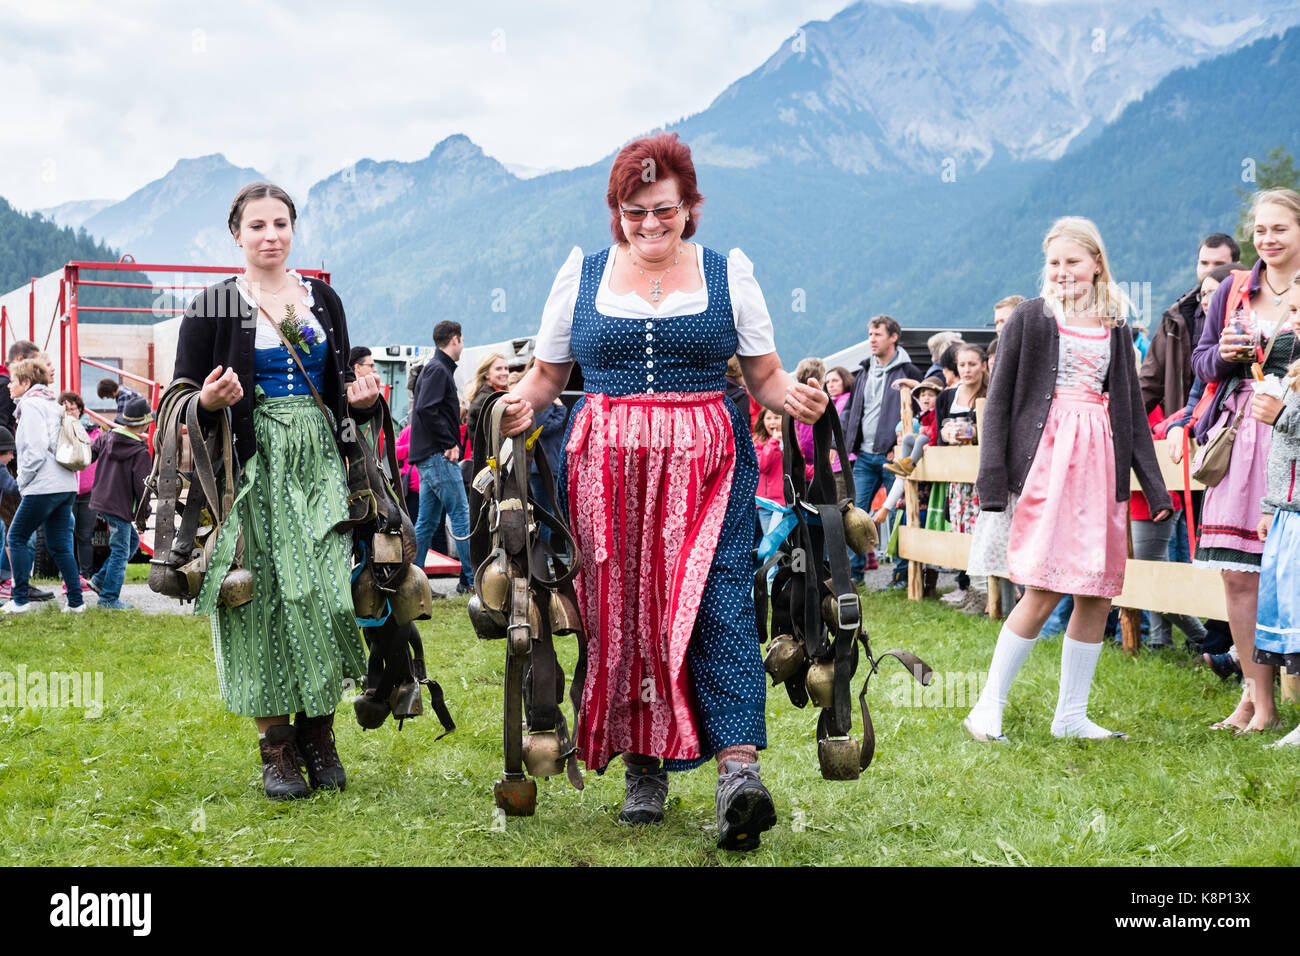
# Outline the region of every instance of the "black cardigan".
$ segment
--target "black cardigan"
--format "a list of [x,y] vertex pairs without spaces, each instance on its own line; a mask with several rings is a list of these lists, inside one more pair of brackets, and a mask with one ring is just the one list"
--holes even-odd
[[[241,296],[233,277],[203,290],[188,306],[180,327],[174,371],[174,378],[189,378],[201,384],[215,367],[234,368],[243,389],[243,398],[230,408],[237,456],[240,462],[248,461],[256,449],[253,427],[253,410],[255,379],[254,349],[257,323],[253,310]],[[347,416],[346,385],[355,380],[355,373],[347,361],[350,349],[344,310],[337,293],[326,283],[317,279],[308,279],[315,304],[311,310],[326,332],[329,347],[321,397],[334,416],[336,438]],[[357,423],[372,416],[373,409],[353,411],[352,416]],[[201,412],[206,423],[215,424],[221,413]]]
[[[1021,492],[1027,479],[1051,405],[1056,379],[1060,333],[1053,315],[1040,297],[1018,305],[1003,328],[984,412],[977,488],[982,511],[1003,511],[1010,491]],[[1153,515],[1172,506],[1155,454],[1140,389],[1132,336],[1126,326],[1111,329],[1109,366],[1103,389],[1107,392],[1116,471],[1116,501],[1127,501],[1130,496],[1130,470],[1135,470]]]

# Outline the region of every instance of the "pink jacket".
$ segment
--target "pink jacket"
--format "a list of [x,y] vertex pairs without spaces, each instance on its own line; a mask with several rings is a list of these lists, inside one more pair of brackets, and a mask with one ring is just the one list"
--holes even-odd
[[764,442],[755,442],[759,471],[758,496],[780,503],[784,503],[783,462],[783,452],[781,442],[776,439],[770,439]]
[[402,479],[400,492],[404,494],[408,492],[419,493],[419,474],[409,461],[410,434],[411,430],[409,423],[399,434],[396,440],[395,451]]
[[[89,494],[92,490],[97,462],[93,462],[78,473],[78,495]],[[93,443],[96,437],[100,434],[101,430],[98,426],[93,425],[88,431],[88,436]]]

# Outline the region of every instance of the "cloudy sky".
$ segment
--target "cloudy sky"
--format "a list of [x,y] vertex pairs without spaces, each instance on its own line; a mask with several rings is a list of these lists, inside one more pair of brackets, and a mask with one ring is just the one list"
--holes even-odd
[[502,162],[538,167],[569,167],[595,161],[633,135],[701,110],[730,83],[757,67],[806,21],[830,18],[849,0],[604,0],[477,0],[473,2],[260,2],[233,0],[216,5],[138,0],[109,4],[81,0],[0,0],[0,195],[24,210],[80,199],[121,198],[168,171],[178,159],[221,152],[234,164],[256,168],[301,194],[315,181],[361,158],[415,160],[449,134],[464,133]]

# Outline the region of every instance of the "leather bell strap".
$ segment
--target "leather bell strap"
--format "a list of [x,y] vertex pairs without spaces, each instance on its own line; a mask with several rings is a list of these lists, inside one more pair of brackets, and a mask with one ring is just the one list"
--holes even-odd
[[[808,656],[813,659],[823,659],[830,647],[822,617],[817,555],[820,555],[820,535],[815,536],[801,506],[794,509],[796,518],[796,528],[787,542],[791,559],[792,585],[789,592],[790,617],[798,626],[794,636],[803,640]],[[802,572],[793,566],[798,551],[803,551]]]
[[929,686],[933,679],[933,673],[928,664],[911,652],[896,648],[886,651],[877,658],[873,658],[869,646],[867,634],[863,631],[860,638],[867,659],[868,669],[859,694],[859,701],[863,727],[863,735],[859,763],[861,771],[867,769],[874,756],[875,742],[874,728],[870,715],[867,700],[870,679],[879,669],[880,661],[886,657],[892,657],[899,661],[922,686]]
[[566,777],[575,788],[580,790],[585,787],[576,760],[576,749],[560,706],[563,696],[561,682],[563,678],[554,647],[549,612],[544,609],[541,615],[541,634],[534,637],[528,657],[529,665],[525,674],[524,701],[526,726],[529,732],[550,731],[556,733],[561,759],[566,763]]
[[[435,742],[455,730],[456,726],[445,701],[444,693],[440,685],[428,677],[425,662],[423,645],[414,623],[408,622],[406,626],[406,644],[410,649],[410,670],[414,679],[429,690],[431,705],[443,729],[442,733],[435,738]],[[405,648],[401,648],[402,654],[405,658]]]
[[835,663],[833,690],[833,714],[834,728],[840,736],[850,733],[852,720],[850,680],[856,665],[857,637],[861,629],[861,614],[860,599],[852,583],[848,562],[842,515],[836,504],[818,506],[822,522],[824,541],[830,567],[834,605],[836,616],[834,641]]
[[786,412],[782,417],[783,468],[787,499],[792,500],[805,498],[817,504],[828,504],[836,501],[836,486],[829,453],[834,447],[841,462],[841,471],[849,500],[855,500],[855,487],[842,428],[833,403],[829,403],[823,413],[813,425],[813,475],[811,485],[807,481],[805,459],[798,441],[795,419]]
[[[200,513],[206,503],[215,522],[209,541],[214,541],[233,506],[235,484],[232,435],[228,413],[218,418],[217,434],[210,439],[205,436],[199,415],[201,386],[193,380],[178,378],[170,384],[159,405],[159,424],[155,430],[155,461],[151,479],[159,502],[155,525],[156,538],[154,564],[175,569],[194,560]],[[189,431],[193,469],[190,494],[178,529],[175,521],[177,505],[182,484],[179,463],[183,427]],[[224,467],[225,493],[219,496],[209,441],[220,442],[220,456]],[[242,560],[242,534],[236,548],[236,564]],[[198,597],[188,582],[189,600]]]
[[[485,562],[504,557],[511,588],[507,622],[510,632],[526,627],[530,638],[526,656],[508,652],[504,717],[505,771],[508,778],[522,767],[522,730],[555,732],[569,782],[578,790],[584,786],[569,728],[560,707],[562,691],[557,695],[561,674],[551,628],[549,591],[564,588],[572,598],[571,581],[581,566],[581,555],[568,528],[559,518],[553,489],[550,493],[552,512],[540,507],[530,495],[529,480],[533,450],[531,440],[517,435],[511,442],[509,459],[503,455],[507,439],[501,434],[505,408],[498,395],[492,395],[480,413],[474,463],[479,466],[480,448],[485,453],[481,464],[492,467],[496,477],[484,498],[484,509],[496,506],[495,521],[489,524],[493,549]],[[546,558],[562,563],[552,547],[541,543],[536,526],[544,524],[561,537],[571,558],[565,572],[554,578],[545,576]],[[571,690],[576,715],[579,708],[586,670],[585,635],[578,633],[580,655]],[[537,448],[538,469],[548,489],[555,486],[543,449]],[[529,622],[530,602],[539,604],[540,632],[534,634]]]
[[[219,458],[223,471],[223,487],[219,495],[217,487],[216,469],[199,416],[200,404],[198,394],[184,401],[185,422],[190,441],[194,474],[210,507],[215,523],[211,536],[213,543],[232,512],[235,495],[234,457],[232,434],[228,415],[223,414],[219,420],[218,433],[215,438],[220,444]],[[237,539],[233,567],[243,567],[244,537],[242,528]]]
[[529,452],[526,442],[517,436],[511,440],[510,460],[502,460],[506,439],[501,432],[505,406],[499,399],[483,410],[489,417],[489,451],[495,466],[497,477],[496,489],[497,527],[501,545],[513,561],[519,561],[529,579],[532,573],[531,558],[528,547],[528,523],[527,519]]

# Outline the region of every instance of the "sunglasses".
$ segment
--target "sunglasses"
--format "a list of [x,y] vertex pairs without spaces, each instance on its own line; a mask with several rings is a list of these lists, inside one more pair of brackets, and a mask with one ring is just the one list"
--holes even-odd
[[620,207],[620,212],[623,218],[631,222],[642,222],[651,212],[659,222],[667,222],[673,220],[684,204],[684,199],[673,205],[663,205],[650,210],[638,207],[626,208]]

